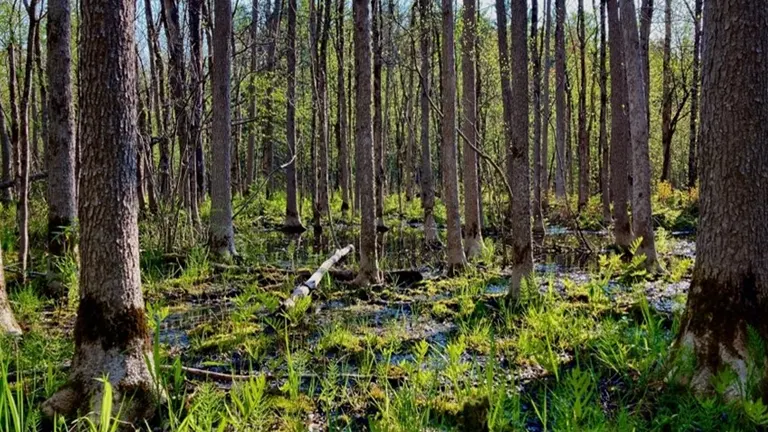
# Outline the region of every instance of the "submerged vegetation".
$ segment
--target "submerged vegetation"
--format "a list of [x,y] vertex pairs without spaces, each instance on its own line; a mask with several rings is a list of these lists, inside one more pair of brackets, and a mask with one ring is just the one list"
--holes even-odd
[[[768,409],[759,398],[730,404],[724,394],[734,378],[724,371],[717,378],[721,392],[697,398],[675,378],[691,366],[685,356],[669,356],[684,305],[693,259],[691,234],[696,216],[696,192],[668,192],[662,184],[655,192],[658,251],[666,273],[649,278],[641,256],[628,260],[612,252],[598,223],[600,207],[589,205],[576,217],[567,218],[554,206],[547,235],[536,247],[537,265],[534,277],[525,282],[519,302],[507,307],[504,241],[488,226],[484,253],[475,266],[460,277],[443,279],[440,252],[423,252],[421,232],[408,215],[419,215],[419,202],[389,196],[385,213],[390,230],[383,239],[382,269],[408,268],[418,272],[389,272],[386,283],[365,291],[348,285],[354,256],[324,278],[318,290],[289,309],[280,303],[335,248],[356,237],[354,220],[338,220],[327,238],[285,235],[272,229],[281,221],[281,198],[257,196],[235,202],[238,261],[224,265],[210,259],[201,234],[181,223],[171,228],[160,215],[140,223],[142,279],[152,337],[152,372],[166,397],[158,403],[157,416],[143,426],[151,430],[186,431],[231,430],[358,430],[386,431],[469,430],[513,431],[758,430],[768,424]],[[10,302],[25,334],[22,339],[5,338],[0,345],[0,426],[7,431],[63,430],[106,431],[121,427],[117,419],[83,417],[73,423],[58,419],[47,425],[38,406],[65,382],[74,346],[71,337],[77,300],[77,269],[64,260],[59,264],[70,293],[68,302],[53,303],[41,297],[38,278],[22,285],[13,282],[14,261],[8,261]],[[44,223],[33,216],[30,224],[34,258],[44,236]],[[15,248],[13,235],[4,228],[1,241],[7,253]],[[4,209],[2,227],[13,226],[14,211]],[[111,386],[104,380],[104,404],[111,403]],[[162,231],[175,231],[169,244]],[[438,209],[436,219],[441,226],[445,214]],[[32,266],[42,271],[43,261],[34,260]],[[200,217],[205,221],[209,211],[203,206]]]

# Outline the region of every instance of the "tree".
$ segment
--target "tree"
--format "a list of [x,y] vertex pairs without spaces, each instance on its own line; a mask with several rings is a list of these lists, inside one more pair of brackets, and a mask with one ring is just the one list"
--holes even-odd
[[442,56],[441,81],[442,89],[441,108],[442,112],[441,133],[441,153],[443,173],[443,199],[446,207],[447,219],[447,265],[449,274],[454,274],[462,269],[466,264],[466,257],[462,246],[461,227],[459,208],[457,161],[456,124],[456,86],[454,36],[454,21],[453,2],[449,0],[442,0]]
[[5,283],[3,262],[2,259],[2,248],[0,248],[0,334],[7,335],[21,335],[21,330],[13,315],[13,313],[8,300]]
[[646,256],[646,268],[656,270],[658,266],[652,222],[651,203],[649,144],[649,130],[644,73],[634,4],[634,0],[621,0],[621,17],[625,46],[625,54],[630,121],[630,129],[632,148],[632,227],[635,237],[643,239],[637,252]]
[[586,38],[583,0],[578,0],[578,31],[580,62],[579,74],[580,80],[579,88],[578,119],[578,147],[579,169],[578,194],[578,208],[581,209],[585,207],[589,198],[589,185],[590,179],[589,166],[590,162],[589,149],[589,138],[587,133],[586,92],[587,94],[586,76],[587,72],[586,67],[586,48],[587,42]]
[[231,54],[230,36],[232,32],[231,0],[214,0],[213,52],[212,85],[213,104],[212,135],[211,211],[210,224],[210,247],[213,254],[225,258],[235,254],[231,183],[231,125],[230,96]]
[[540,188],[542,193],[541,200],[542,211],[548,207],[548,198],[550,190],[549,145],[549,137],[551,113],[550,90],[551,50],[551,0],[546,0],[545,5],[545,30],[544,39],[542,47],[542,55],[544,59],[544,72],[543,93],[542,97],[543,105],[542,121],[541,158],[542,171],[540,180],[541,184]]
[[347,100],[344,74],[345,70],[344,49],[345,49],[344,34],[344,16],[345,0],[337,0],[337,17],[336,15],[337,41],[336,51],[337,57],[337,125],[336,129],[338,148],[339,182],[342,200],[341,208],[342,216],[346,217],[349,210],[350,196],[350,178],[349,155],[347,113]]
[[688,177],[688,187],[694,187],[698,179],[697,172],[697,126],[699,95],[700,57],[701,23],[702,6],[703,0],[695,0],[695,4],[693,13],[694,29],[694,42],[692,68],[690,121],[689,138]]
[[[54,261],[61,258],[75,246],[70,241],[71,236],[69,232],[73,227],[77,214],[75,190],[75,164],[74,117],[72,102],[70,32],[70,0],[48,0],[47,35],[47,67],[48,85],[50,92],[48,100],[49,112],[48,141],[46,150],[47,164],[49,176],[48,185],[48,252]],[[49,294],[55,297],[60,297],[66,294],[58,278],[56,262],[50,262],[49,267]]]
[[[736,375],[724,394],[728,398],[764,398],[768,396],[764,352],[754,349],[768,340],[768,322],[764,319],[768,306],[768,264],[765,253],[768,236],[765,214],[768,210],[768,190],[765,186],[765,177],[768,170],[768,31],[768,10],[763,3],[746,0],[707,0],[704,4],[703,19],[706,24],[703,31],[701,117],[700,146],[700,218],[697,240],[697,256],[685,313],[677,340],[677,354],[693,357],[695,365],[692,376],[682,377],[697,394],[709,394],[713,389],[715,376],[728,369]],[[757,395],[749,394],[754,387]]]
[[556,87],[555,91],[556,103],[556,144],[555,148],[556,158],[556,169],[555,182],[556,196],[559,198],[564,198],[566,194],[566,141],[567,125],[568,121],[566,115],[566,81],[565,48],[565,31],[564,27],[565,15],[565,0],[555,0],[556,10],[555,43],[555,53]]
[[204,95],[204,83],[202,41],[202,29],[201,20],[203,0],[189,0],[188,5],[190,52],[190,102],[191,108],[189,117],[190,137],[189,160],[188,164],[189,176],[189,191],[194,222],[199,225],[198,202],[202,196],[201,190],[204,167],[203,134],[202,126]]
[[519,296],[521,281],[533,272],[531,228],[530,180],[529,159],[529,96],[527,64],[528,60],[526,37],[527,9],[526,0],[511,0],[511,50],[512,69],[515,73],[512,89],[512,99],[515,103],[511,110],[513,127],[510,145],[512,179],[511,184],[513,198],[511,208],[512,251],[511,256],[512,271],[509,294],[511,298],[517,299]]
[[600,180],[601,188],[601,199],[603,214],[603,219],[605,223],[610,223],[611,217],[611,207],[610,202],[611,198],[610,175],[610,151],[608,145],[607,122],[607,107],[608,99],[607,86],[606,51],[607,47],[606,28],[606,0],[600,0],[599,30],[600,34],[599,59],[600,106],[599,121],[599,145],[601,160]]
[[382,18],[381,7],[382,0],[371,0],[372,6],[372,28],[373,60],[374,64],[373,69],[373,99],[374,103],[373,124],[373,133],[375,157],[375,169],[376,207],[376,218],[377,230],[385,231],[386,229],[383,218],[384,192],[385,176],[385,148],[383,124],[382,95],[382,68],[383,60],[382,55],[383,45],[381,41]]
[[[251,121],[255,121],[257,100],[255,83],[256,79],[258,56],[259,51],[258,38],[258,29],[259,13],[258,0],[253,0],[251,6],[251,20],[249,28],[250,44],[250,65],[249,63],[250,74],[248,86],[248,116]],[[249,191],[254,180],[255,176],[255,152],[257,128],[249,124],[248,131],[248,142],[246,160],[246,174],[245,185],[246,191]]]
[[547,172],[543,167],[546,163],[542,158],[542,148],[544,144],[542,140],[541,87],[541,55],[538,49],[538,1],[533,1],[531,6],[531,33],[530,48],[532,68],[533,90],[533,101],[534,105],[533,110],[534,119],[533,124],[533,153],[534,157],[533,164],[533,188],[534,192],[533,207],[533,213],[534,221],[533,230],[540,235],[544,235],[544,227],[542,209],[542,189],[546,195],[546,189],[543,190],[542,171]]
[[420,32],[420,54],[421,58],[420,75],[420,105],[421,127],[420,134],[421,150],[421,170],[420,179],[422,207],[424,212],[424,226],[425,242],[428,246],[439,245],[436,223],[434,217],[434,209],[435,195],[432,170],[432,161],[429,136],[431,108],[430,104],[431,80],[430,56],[431,52],[431,31],[430,20],[431,4],[429,0],[419,0]]
[[613,203],[614,241],[619,248],[627,250],[632,240],[632,233],[628,210],[628,204],[630,188],[631,159],[626,74],[624,58],[624,42],[618,10],[618,0],[606,0],[608,18],[610,53],[611,95],[610,93],[611,114],[610,155],[611,198]]
[[356,95],[355,109],[356,113],[355,130],[356,148],[355,146],[357,172],[356,179],[359,185],[360,212],[361,216],[360,245],[360,269],[354,283],[363,286],[378,283],[380,279],[377,254],[375,201],[377,196],[374,187],[374,157],[371,106],[372,95],[371,82],[371,25],[370,0],[353,0],[354,32]]
[[462,117],[461,128],[464,141],[463,165],[464,175],[464,212],[465,218],[464,245],[467,258],[474,258],[480,254],[484,246],[481,233],[479,185],[477,165],[477,154],[474,150],[477,146],[477,104],[476,81],[476,67],[475,60],[477,15],[476,0],[465,0],[463,11],[462,56]]
[[[649,48],[651,27],[654,9],[654,0],[642,0],[639,18],[640,23],[639,32],[639,47],[643,68],[643,75],[645,91],[646,117],[650,124],[650,97],[650,65]],[[625,16],[622,10],[622,19]],[[634,11],[634,3],[633,8]]]
[[151,362],[151,344],[141,287],[139,260],[138,203],[136,184],[137,137],[136,96],[135,2],[122,0],[97,1],[83,0],[81,4],[80,76],[81,80],[82,121],[79,135],[82,145],[82,158],[79,208],[81,267],[79,288],[80,298],[74,331],[75,347],[68,383],[43,404],[43,412],[50,417],[56,414],[69,415],[79,411],[100,413],[104,385],[98,380],[106,377],[112,386],[115,411],[119,408],[122,421],[133,422],[151,417],[157,405],[158,391],[149,369]]
[[[1,102],[0,105],[0,158],[3,166],[0,169],[0,179],[4,182],[12,181],[12,146],[6,125],[6,115]],[[8,204],[11,200],[11,187],[0,190],[0,204]]]
[[297,0],[289,0],[288,9],[287,38],[288,48],[286,53],[288,70],[287,75],[286,114],[286,136],[289,154],[291,158],[286,169],[286,185],[287,189],[286,212],[284,223],[284,230],[291,232],[302,232],[306,229],[302,225],[297,203],[296,150],[296,133],[295,116],[296,94],[296,22]]

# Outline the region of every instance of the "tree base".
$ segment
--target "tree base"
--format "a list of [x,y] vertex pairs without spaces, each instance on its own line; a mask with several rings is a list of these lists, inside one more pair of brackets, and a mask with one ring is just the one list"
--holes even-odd
[[481,236],[477,236],[464,239],[465,254],[467,259],[470,260],[474,259],[480,256],[484,249],[484,244]]
[[298,218],[299,217],[286,217],[286,218],[281,229],[283,233],[290,234],[298,234],[305,233],[306,229]]

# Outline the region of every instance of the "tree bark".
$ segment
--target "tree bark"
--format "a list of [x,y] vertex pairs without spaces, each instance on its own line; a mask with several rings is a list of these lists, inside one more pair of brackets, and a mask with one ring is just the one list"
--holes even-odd
[[2,256],[2,248],[0,248],[0,333],[4,335],[21,335],[22,333],[21,329],[16,321],[9,303],[5,283],[4,270]]
[[466,264],[466,257],[462,245],[461,226],[459,207],[457,161],[456,124],[456,84],[454,38],[454,21],[453,2],[449,0],[442,0],[442,60],[441,81],[443,90],[441,108],[443,116],[441,126],[441,153],[443,173],[443,200],[446,206],[447,220],[447,265],[449,274],[454,274],[460,271]]
[[[274,137],[273,131],[274,125],[272,108],[273,98],[273,85],[268,85],[266,94],[264,98],[264,103],[266,116],[263,121],[263,147],[262,174],[265,179],[267,179],[266,190],[267,197],[269,197],[273,188],[273,180],[268,176],[272,171],[274,163]],[[277,65],[277,41],[279,37],[280,22],[282,17],[282,0],[275,0],[272,13],[268,19],[267,26],[268,38],[265,69],[266,68],[267,79],[271,82],[274,78],[275,69]]]
[[421,164],[420,177],[422,206],[424,213],[424,226],[425,242],[428,246],[439,245],[436,223],[434,217],[434,210],[435,194],[433,178],[430,139],[430,117],[431,113],[430,100],[432,71],[430,66],[431,48],[431,28],[430,24],[431,4],[429,0],[419,0],[420,28],[420,53],[421,57],[420,76],[420,105],[421,127],[420,133],[421,149]]
[[[643,68],[643,75],[645,91],[646,116],[648,124],[650,121],[650,65],[649,50],[651,26],[654,9],[654,0],[642,0],[639,21],[640,21],[639,38],[639,45]],[[622,11],[622,20],[624,15]]]
[[621,0],[621,19],[626,50],[625,55],[627,75],[627,85],[629,96],[630,125],[632,149],[632,227],[636,238],[641,238],[642,242],[637,252],[646,256],[646,268],[654,271],[658,269],[658,263],[656,253],[651,208],[650,166],[649,153],[649,135],[644,72],[634,4],[634,0]]
[[662,183],[671,181],[671,166],[672,150],[671,146],[674,130],[672,127],[672,74],[671,67],[672,9],[671,0],[665,0],[665,27],[663,51],[662,80],[662,105],[661,109],[662,125],[662,140],[663,158],[661,178]]
[[510,278],[509,296],[514,299],[519,298],[522,279],[529,277],[533,271],[531,226],[530,177],[529,152],[529,112],[528,59],[526,37],[527,13],[526,0],[511,0],[511,39],[512,49],[511,53],[512,67],[515,73],[512,89],[512,100],[516,101],[511,111],[513,128],[510,145],[512,181],[511,185],[513,198],[511,209],[512,252],[511,257],[512,274]]
[[586,103],[586,95],[587,91],[586,78],[587,73],[586,64],[586,37],[583,0],[578,0],[578,36],[579,42],[580,64],[579,104],[578,109],[578,147],[579,169],[578,194],[578,206],[579,210],[583,209],[586,205],[589,198],[590,192],[589,184],[590,180],[590,172],[589,137],[587,132]]
[[764,313],[768,308],[768,262],[765,251],[768,240],[768,227],[765,223],[765,215],[768,210],[768,190],[765,186],[765,176],[768,169],[768,75],[768,10],[763,3],[745,0],[707,0],[704,4],[703,19],[706,24],[703,31],[700,155],[701,170],[700,201],[700,219],[697,240],[697,255],[686,310],[677,340],[677,354],[690,357],[695,366],[690,377],[682,377],[698,395],[713,392],[713,378],[727,368],[735,373],[735,379],[729,383],[724,396],[728,399],[765,399],[768,395],[764,353],[757,347],[768,339],[768,325]]
[[702,4],[704,0],[695,0],[694,21],[694,47],[692,67],[691,103],[689,141],[688,172],[688,187],[695,187],[698,180],[698,167],[697,161],[698,157],[697,150],[697,121],[699,114],[698,106],[699,100],[700,53],[701,27]]
[[203,142],[202,124],[203,110],[203,88],[204,82],[202,44],[202,27],[201,23],[202,7],[202,0],[188,0],[190,54],[190,93],[189,130],[188,171],[190,206],[194,223],[200,225],[200,218],[198,204],[199,200],[198,169],[202,164]]
[[52,260],[49,264],[49,292],[53,297],[61,297],[66,295],[57,272],[56,260],[63,257],[75,247],[71,240],[75,237],[69,231],[73,228],[77,213],[77,205],[75,197],[75,164],[74,117],[72,102],[70,31],[71,27],[70,20],[71,11],[69,0],[48,0],[47,35],[47,64],[48,86],[50,90],[48,105],[50,110],[49,115],[48,141],[46,154],[49,179],[48,183],[48,252]]
[[376,215],[376,192],[374,186],[374,156],[371,108],[372,93],[371,84],[371,0],[353,0],[354,30],[356,96],[355,111],[356,166],[357,170],[356,180],[359,186],[360,211],[361,217],[360,240],[360,269],[354,283],[363,286],[379,283],[380,277],[377,254]]
[[627,86],[624,56],[624,43],[618,9],[618,0],[605,0],[607,5],[608,23],[610,35],[610,58],[611,92],[610,98],[611,106],[610,167],[611,185],[610,189],[613,206],[613,225],[614,241],[619,248],[627,250],[632,241],[632,232],[628,209],[628,204],[630,189],[631,167],[630,127],[629,122]]
[[[258,55],[258,0],[253,0],[251,4],[251,21],[249,29],[250,41],[250,56],[248,92],[248,118],[253,121],[256,117],[256,107],[257,103],[256,88],[255,84],[256,78]],[[246,176],[245,183],[246,191],[250,191],[253,182],[255,177],[255,152],[257,129],[254,123],[248,125],[248,143],[246,159]]]
[[600,172],[601,198],[603,219],[606,224],[610,223],[611,217],[611,195],[612,191],[610,183],[610,149],[608,145],[607,122],[607,105],[608,101],[606,60],[607,56],[606,25],[606,8],[607,0],[600,0],[600,15],[599,30],[600,34],[599,49],[599,73],[600,95],[599,132],[599,147],[601,154],[601,168]]
[[[330,136],[329,129],[329,112],[327,66],[327,49],[330,29],[332,0],[325,0],[320,14],[318,18],[320,22],[319,48],[317,58],[317,87],[319,107],[317,111],[320,134],[316,163],[317,169],[316,187],[317,191],[317,215],[327,216],[330,208],[329,199],[329,176],[328,171],[329,165],[328,161]],[[317,218],[316,225],[321,220]]]
[[301,222],[297,204],[296,153],[296,134],[295,115],[296,93],[296,26],[297,0],[289,0],[287,15],[287,49],[286,53],[288,70],[287,75],[286,110],[286,133],[289,155],[293,160],[288,165],[286,171],[286,185],[287,189],[286,212],[284,223],[284,230],[292,232],[301,232],[305,230]]
[[99,379],[106,376],[112,386],[114,403],[112,415],[120,414],[121,420],[131,423],[150,418],[158,405],[159,391],[149,370],[152,364],[150,338],[142,294],[139,264],[138,211],[136,188],[137,135],[136,100],[135,2],[119,0],[100,1],[82,0],[81,5],[82,32],[80,63],[83,120],[80,131],[82,146],[82,179],[78,212],[81,231],[80,248],[82,259],[79,288],[80,299],[75,327],[75,351],[68,383],[43,404],[43,412],[50,417],[56,414],[69,415],[79,412],[93,412],[99,417],[103,387]]
[[230,37],[232,30],[231,0],[214,0],[213,56],[212,83],[213,105],[212,132],[212,154],[211,196],[210,247],[213,254],[226,259],[235,253],[231,183],[231,120],[230,97],[231,53]]
[[337,35],[337,47],[336,51],[337,57],[337,131],[338,153],[339,185],[340,185],[342,202],[341,207],[342,217],[346,218],[350,207],[350,179],[349,152],[347,114],[347,99],[344,74],[346,65],[344,55],[345,44],[344,31],[344,18],[345,0],[337,0],[337,15],[336,19]]
[[555,0],[556,7],[555,50],[556,88],[555,92],[556,118],[556,165],[555,186],[557,198],[561,199],[565,197],[566,193],[566,136],[568,120],[566,116],[566,101],[565,30],[564,26],[565,18],[565,0]]
[[376,220],[377,230],[386,230],[383,218],[385,171],[384,165],[385,153],[384,133],[383,126],[382,93],[382,70],[383,60],[382,55],[383,45],[381,41],[381,32],[383,20],[381,10],[381,0],[371,0],[372,6],[372,20],[373,68],[373,99],[374,103],[373,124],[373,131],[375,158],[375,170],[376,174],[375,178],[376,196]]
[[542,165],[546,162],[542,160],[542,133],[541,92],[541,56],[538,50],[538,1],[533,1],[531,7],[531,27],[530,48],[532,68],[533,90],[533,147],[533,189],[534,193],[533,206],[532,210],[534,219],[533,230],[540,236],[544,234],[544,227],[542,209]]
[[549,137],[551,113],[550,88],[551,54],[551,45],[550,41],[551,37],[551,0],[546,0],[545,32],[542,50],[542,54],[544,58],[544,77],[542,101],[543,99],[542,128],[541,151],[541,161],[542,169],[540,181],[541,183],[540,189],[542,194],[541,199],[542,212],[548,208],[549,193],[551,189],[550,180],[549,153]]
[[477,107],[475,54],[476,46],[477,11],[476,0],[464,0],[463,7],[462,60],[462,118],[461,127],[464,140],[463,168],[464,180],[464,214],[465,218],[464,243],[467,258],[471,259],[476,257],[481,253],[484,246],[482,238],[479,202],[480,200],[478,184],[477,155],[474,149],[477,145]]
[[[0,103],[0,157],[2,161],[2,166],[0,169],[0,179],[4,182],[12,181],[13,171],[12,153],[13,153],[11,141],[6,125],[5,112],[1,102]],[[11,188],[7,188],[0,191],[0,203],[5,204],[9,204],[12,198]]]

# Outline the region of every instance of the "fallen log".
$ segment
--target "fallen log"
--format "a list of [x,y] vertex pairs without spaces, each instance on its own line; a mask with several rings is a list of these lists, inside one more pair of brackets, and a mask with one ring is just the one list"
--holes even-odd
[[294,307],[297,300],[301,298],[309,296],[310,292],[318,286],[323,277],[331,268],[333,266],[345,256],[354,250],[354,246],[350,244],[344,248],[338,250],[315,271],[308,280],[296,287],[290,297],[283,302],[283,306],[287,308]]

